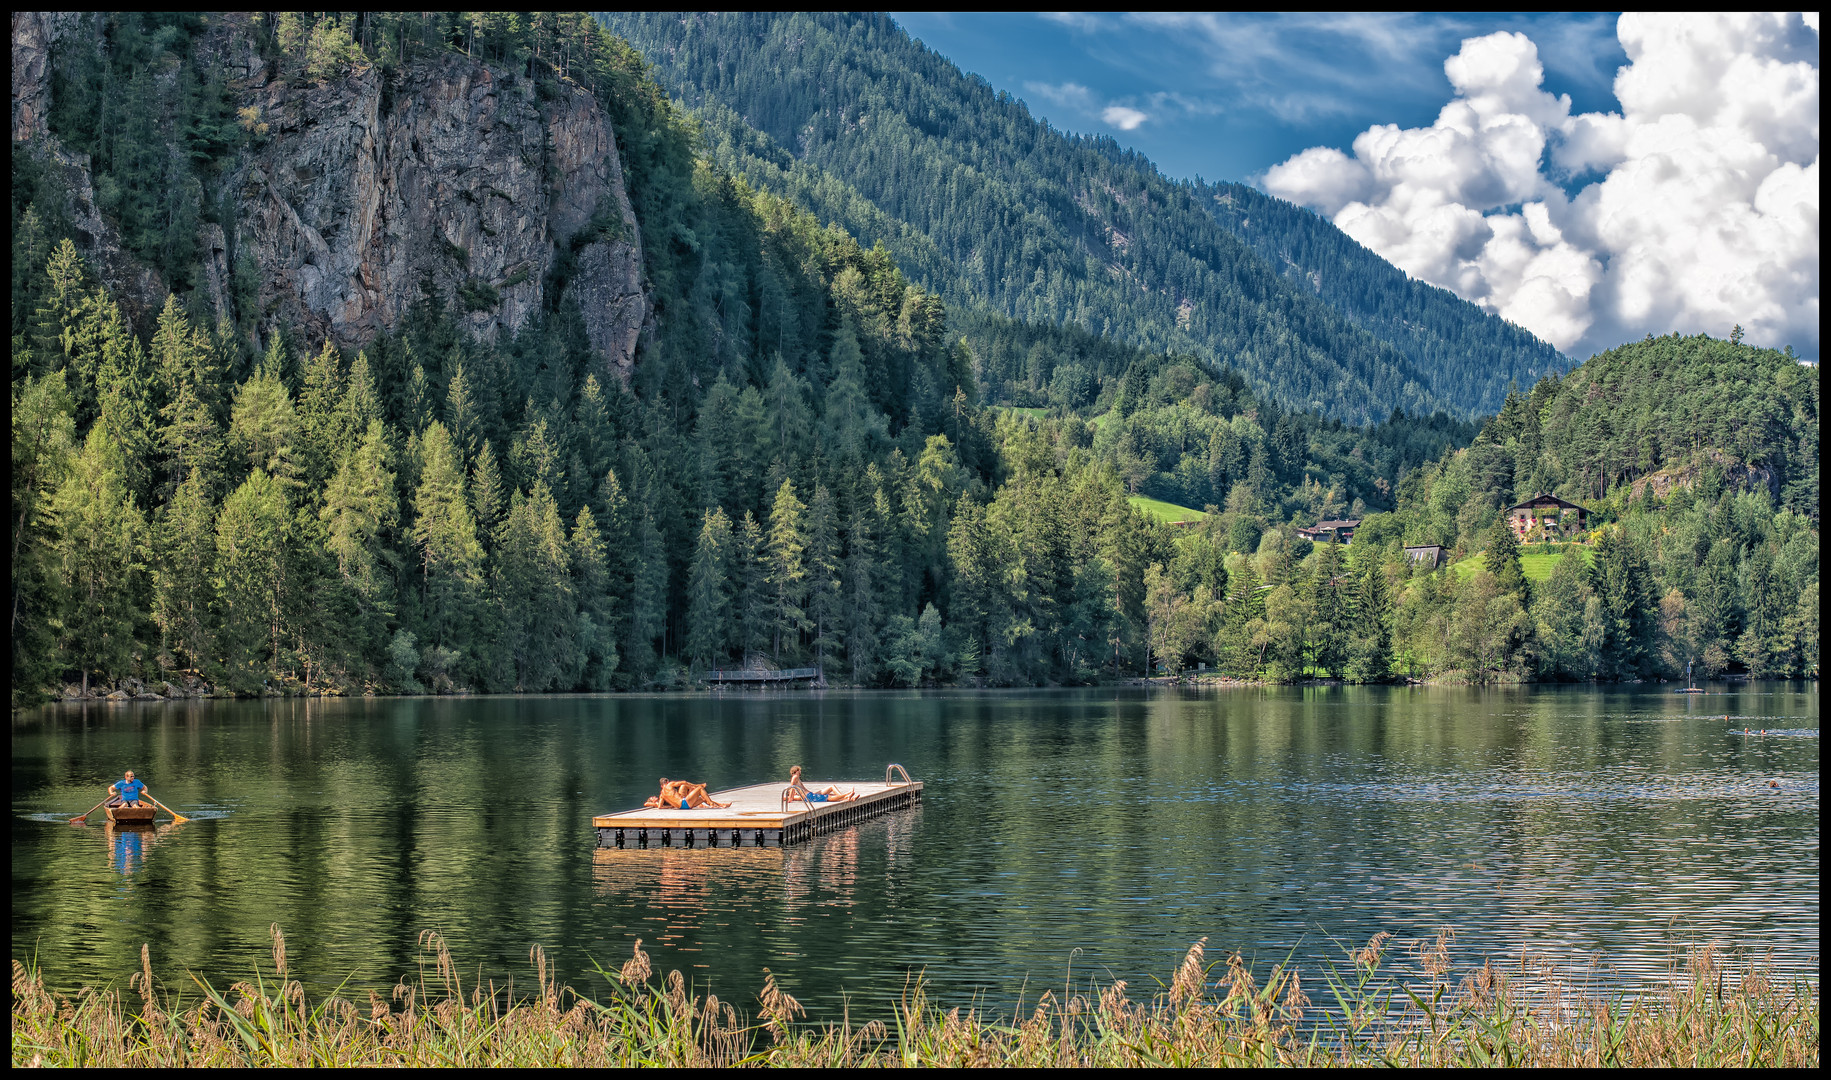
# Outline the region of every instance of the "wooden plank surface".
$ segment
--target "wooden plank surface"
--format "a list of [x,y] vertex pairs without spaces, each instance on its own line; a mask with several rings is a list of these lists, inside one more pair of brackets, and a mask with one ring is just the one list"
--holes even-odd
[[592,823],[595,828],[778,828],[796,823],[835,807],[867,804],[913,790],[920,792],[922,784],[887,784],[880,781],[848,781],[810,780],[805,786],[816,790],[834,786],[841,791],[856,790],[859,798],[845,802],[815,804],[812,810],[798,803],[783,811],[780,795],[789,785],[783,780],[710,793],[714,801],[731,803],[730,808],[718,809],[680,810],[669,808],[639,808],[629,811],[593,816]]

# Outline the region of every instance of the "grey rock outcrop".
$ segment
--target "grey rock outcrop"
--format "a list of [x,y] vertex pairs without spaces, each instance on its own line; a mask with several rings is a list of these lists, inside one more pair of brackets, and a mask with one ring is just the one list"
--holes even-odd
[[79,13],[15,11],[11,13],[12,50],[11,54],[12,136],[14,142],[23,141],[43,132],[50,101],[49,65],[51,48],[59,36],[73,26],[80,17]]
[[[614,135],[590,93],[565,84],[557,101],[540,104],[529,80],[453,55],[414,63],[387,86],[372,68],[322,85],[300,87],[273,80],[250,91],[269,132],[239,176],[236,220],[259,271],[262,323],[278,320],[351,346],[395,325],[428,292],[457,297],[467,329],[486,341],[514,332],[541,308],[553,264],[568,245],[585,240],[575,277],[593,344],[614,367],[627,371],[647,308],[640,282],[639,232],[623,182]],[[603,238],[581,235],[594,227]]]
[[[624,182],[614,132],[592,93],[565,80],[544,98],[526,76],[454,54],[419,60],[387,76],[367,66],[319,83],[281,77],[258,52],[247,13],[210,15],[211,31],[196,42],[203,63],[224,72],[246,123],[266,126],[223,172],[218,197],[234,206],[232,229],[206,222],[199,230],[197,286],[213,316],[228,321],[251,298],[261,332],[281,323],[350,348],[396,326],[423,296],[453,297],[468,331],[493,341],[517,331],[547,303],[552,271],[567,252],[590,343],[612,371],[626,379],[650,311],[643,281],[639,230]],[[63,172],[75,242],[136,324],[146,328],[164,298],[165,282],[126,252],[112,223],[97,209],[89,160],[65,150],[47,130],[51,45],[92,13],[14,12],[12,18],[14,153],[36,153]],[[256,296],[234,295],[237,272],[254,278]]]

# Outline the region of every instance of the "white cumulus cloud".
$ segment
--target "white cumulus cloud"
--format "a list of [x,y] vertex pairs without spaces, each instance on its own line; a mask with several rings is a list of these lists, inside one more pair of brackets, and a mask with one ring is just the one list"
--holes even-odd
[[1326,146],[1305,150],[1266,172],[1265,190],[1328,215],[1342,230],[1417,278],[1438,284],[1528,329],[1577,358],[1650,333],[1704,331],[1721,337],[1739,322],[1750,341],[1818,355],[1818,38],[1816,20],[1793,15],[1625,15],[1616,30],[1629,60],[1613,81],[1621,112],[1572,114],[1569,97],[1546,92],[1537,47],[1525,34],[1506,32],[1468,39],[1443,65],[1456,94],[1429,128],[1375,125],[1353,140],[1352,155]]
[[1148,114],[1137,109],[1121,105],[1109,105],[1101,113],[1102,119],[1107,123],[1124,131],[1132,131],[1149,119]]

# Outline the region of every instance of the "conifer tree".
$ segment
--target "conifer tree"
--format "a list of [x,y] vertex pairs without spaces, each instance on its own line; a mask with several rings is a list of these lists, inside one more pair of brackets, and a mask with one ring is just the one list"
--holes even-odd
[[772,657],[779,660],[785,646],[792,652],[798,649],[799,635],[811,627],[806,610],[809,573],[806,558],[808,539],[805,504],[797,498],[792,481],[785,479],[777,490],[771,511],[767,556],[767,581],[770,592]]
[[135,632],[139,609],[138,584],[144,568],[140,561],[146,524],[128,488],[119,453],[103,428],[93,428],[81,451],[75,455],[54,502],[65,589],[69,601],[64,620],[65,646],[71,665],[80,670],[83,690],[87,693],[91,674],[124,675],[136,649]]
[[485,546],[493,549],[505,510],[502,479],[490,442],[485,440],[478,451],[472,476],[470,492],[478,536]]
[[163,493],[171,491],[192,472],[200,472],[208,484],[216,484],[221,466],[222,429],[218,421],[221,376],[214,349],[203,335],[191,326],[174,298],[169,297],[157,321],[151,354],[165,398],[160,415],[159,443],[165,460]]
[[426,429],[421,448],[423,464],[415,499],[411,533],[418,555],[421,624],[429,645],[462,650],[472,644],[469,634],[473,610],[482,582],[484,552],[478,540],[459,457],[442,423],[433,420]]
[[222,626],[217,640],[230,687],[242,693],[256,692],[279,664],[285,630],[282,620],[289,594],[287,574],[292,515],[285,487],[257,467],[237,490],[227,496],[217,517],[215,579]]
[[823,675],[831,653],[842,637],[844,608],[840,567],[841,555],[836,508],[832,494],[825,485],[818,485],[808,511],[806,562],[808,574],[808,615],[812,624],[814,656]]
[[842,579],[843,624],[845,633],[845,647],[853,683],[863,685],[874,669],[877,657],[877,630],[881,608],[878,593],[878,570],[871,507],[862,499],[855,499],[847,530],[847,546]]
[[449,431],[462,460],[467,463],[474,461],[482,439],[482,425],[461,361],[456,367],[448,386],[445,412]]
[[11,413],[12,537],[11,559],[12,609],[10,628],[15,695],[40,690],[55,673],[58,628],[66,601],[58,549],[55,498],[69,470],[74,440],[74,406],[69,397],[65,372],[58,370],[35,376],[28,374],[15,387]]
[[703,669],[714,666],[725,655],[731,634],[733,596],[730,570],[734,543],[730,521],[722,507],[714,506],[702,512],[701,524],[689,573],[686,654],[690,662]]
[[619,660],[614,631],[615,598],[611,594],[604,540],[589,506],[582,506],[576,516],[571,538],[571,556],[573,571],[573,587],[578,606],[578,628],[576,636],[581,666],[578,682],[586,690],[599,691],[608,690]]
[[1490,528],[1485,562],[1488,570],[1494,575],[1497,586],[1504,592],[1514,596],[1523,603],[1528,599],[1528,591],[1519,557],[1519,543],[1505,514],[1498,517]]
[[1355,581],[1351,613],[1351,627],[1348,637],[1348,673],[1358,681],[1376,682],[1385,680],[1390,674],[1392,661],[1391,652],[1390,592],[1384,571],[1376,559],[1369,558]]
[[623,652],[630,675],[638,680],[653,674],[658,655],[656,644],[666,630],[668,573],[665,544],[652,514],[646,507],[635,521],[633,570],[629,593],[631,600],[626,632],[627,644]]
[[210,572],[216,557],[215,511],[202,473],[193,471],[160,510],[153,528],[152,586],[153,590],[152,616],[162,636],[162,656],[169,657],[165,665],[202,670],[212,663],[215,655],[212,610],[215,593]]
[[746,655],[768,649],[771,635],[771,597],[768,581],[768,553],[763,530],[753,514],[747,510],[736,532],[733,560],[738,569],[734,575],[739,582],[738,601],[741,649]]
[[[354,442],[362,438],[367,428],[351,428],[343,407],[345,394],[339,355],[327,338],[318,353],[307,358],[303,366],[296,412],[299,443],[298,464],[302,483],[308,492],[317,492],[338,468]],[[281,336],[276,333],[270,337],[270,354],[260,365],[261,372],[283,373],[283,359],[274,353],[281,347]]]
[[387,468],[389,456],[382,422],[372,421],[360,444],[347,453],[324,493],[324,504],[318,515],[327,529],[328,548],[335,559],[343,583],[358,601],[358,608],[371,634],[379,634],[383,621],[392,614],[388,596],[387,562],[390,557],[382,543],[384,532],[396,525],[398,514],[394,473]]

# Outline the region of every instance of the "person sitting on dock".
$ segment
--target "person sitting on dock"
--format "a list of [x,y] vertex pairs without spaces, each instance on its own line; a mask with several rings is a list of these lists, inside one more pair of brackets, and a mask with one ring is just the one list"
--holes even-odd
[[117,781],[108,788],[110,797],[106,804],[113,807],[139,807],[143,796],[150,798],[146,791],[146,786],[142,781],[136,780],[133,770],[126,770],[123,781]]
[[[813,803],[846,801],[857,798],[856,789],[843,792],[832,786],[817,790],[806,787],[802,780],[802,767],[798,765],[791,767],[790,788],[800,787],[806,794],[806,802]],[[800,801],[801,796],[791,791],[788,797],[789,801]]]
[[683,781],[671,781],[663,776],[660,782],[660,794],[645,801],[644,806],[649,808],[695,809],[704,807],[717,808],[727,808],[732,804],[716,802],[709,797],[706,784]]

